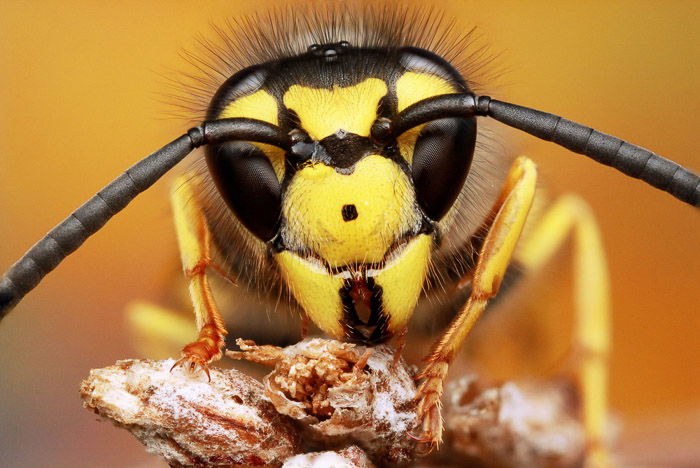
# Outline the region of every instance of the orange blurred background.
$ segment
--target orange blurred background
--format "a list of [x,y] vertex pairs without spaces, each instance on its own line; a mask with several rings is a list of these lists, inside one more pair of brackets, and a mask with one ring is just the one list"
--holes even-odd
[[[188,128],[184,122],[163,117],[173,109],[160,102],[164,81],[158,74],[168,69],[189,70],[179,51],[194,48],[196,35],[213,36],[210,25],[281,2],[222,0],[204,3],[123,1],[119,2],[59,1],[0,1],[0,210],[0,270],[4,270],[48,230],[128,166]],[[167,197],[168,181],[160,181],[50,275],[0,326],[0,466],[163,466],[124,431],[118,431],[81,408],[77,387],[90,368],[108,365],[118,359],[136,356],[122,319],[124,304],[133,299],[158,300],[177,252]],[[700,63],[700,3],[640,1],[598,2],[472,2],[456,0],[435,3],[468,26],[475,26],[497,56],[493,68],[507,70],[498,80],[498,97],[565,116],[641,145],[698,171],[700,167],[698,67]],[[621,443],[632,451],[657,428],[676,430],[697,441],[700,436],[700,217],[697,211],[641,183],[536,139],[507,130],[512,139],[508,146],[532,157],[540,166],[541,176],[552,194],[574,191],[586,198],[597,212],[609,254],[614,306],[614,348],[612,357],[611,402],[625,428]],[[671,444],[649,450],[650,460],[667,460],[676,449]],[[697,451],[684,458],[699,460]]]

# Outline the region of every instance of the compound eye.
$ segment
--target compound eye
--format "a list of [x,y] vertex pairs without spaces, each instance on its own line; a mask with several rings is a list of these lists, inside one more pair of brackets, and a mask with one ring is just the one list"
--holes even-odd
[[248,230],[261,240],[267,241],[273,238],[276,232],[281,210],[281,186],[270,162],[261,149],[254,144],[243,142],[228,142],[207,149],[206,158],[211,175],[219,191],[229,207]]
[[412,165],[412,169],[417,199],[426,216],[435,221],[439,221],[449,210],[455,201],[461,190],[470,167],[475,147],[476,131],[476,119],[446,118],[433,121],[425,125],[418,136],[414,150]]

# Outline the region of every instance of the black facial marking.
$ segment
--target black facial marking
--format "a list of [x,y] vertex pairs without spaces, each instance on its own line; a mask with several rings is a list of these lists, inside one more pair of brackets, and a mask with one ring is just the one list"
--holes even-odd
[[[310,162],[321,162],[334,168],[338,172],[344,174],[351,174],[356,163],[363,158],[371,154],[382,154],[381,149],[371,142],[369,138],[341,130],[319,141],[313,141],[309,138],[292,139],[292,145],[290,150],[287,154],[288,165],[292,171],[296,171]],[[289,134],[294,135],[294,131]]]
[[344,221],[348,222],[357,219],[358,215],[358,213],[355,205],[353,204],[347,204],[342,207],[342,216],[344,220]]
[[318,158],[313,157],[326,163],[337,168],[347,168],[356,164],[359,160],[375,151],[375,147],[369,138],[340,130],[334,134],[324,138],[319,142],[325,156],[320,154]]

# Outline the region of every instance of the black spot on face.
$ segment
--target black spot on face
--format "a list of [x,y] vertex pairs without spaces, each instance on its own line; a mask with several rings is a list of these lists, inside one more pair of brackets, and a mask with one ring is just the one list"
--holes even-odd
[[342,216],[344,220],[346,222],[354,220],[358,217],[358,213],[356,208],[354,204],[348,204],[343,206],[341,212],[342,212]]

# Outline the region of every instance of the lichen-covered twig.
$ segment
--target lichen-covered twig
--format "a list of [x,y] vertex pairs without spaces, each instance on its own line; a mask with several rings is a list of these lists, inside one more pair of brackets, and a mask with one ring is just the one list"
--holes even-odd
[[413,379],[402,360],[394,364],[394,350],[387,346],[367,348],[337,341],[313,338],[278,351],[277,360],[271,359],[272,346],[258,347],[239,340],[242,352],[227,352],[229,356],[258,362],[275,361],[275,368],[263,380],[265,395],[279,412],[300,422],[307,442],[316,448],[340,447],[352,444],[358,444],[375,463],[383,465],[409,462],[415,457],[416,442],[407,435],[417,426],[414,400],[416,389]]
[[475,375],[468,375],[450,383],[446,390],[445,425],[449,439],[449,446],[456,458],[460,455],[479,461],[487,466],[542,467],[560,467],[579,466],[583,461],[585,446],[585,434],[582,426],[575,416],[575,405],[571,400],[567,386],[562,383],[529,382],[517,384],[510,382],[495,386],[484,386]]
[[[163,457],[172,466],[280,466],[300,468],[335,465],[346,468],[411,464],[416,459],[416,442],[409,435],[417,426],[414,377],[402,360],[394,362],[394,350],[386,346],[367,348],[316,337],[286,348],[259,345],[239,340],[240,351],[227,353],[235,359],[245,359],[274,367],[261,383],[238,371],[211,368],[211,382],[202,374],[192,374],[181,368],[170,371],[173,361],[119,361],[116,365],[92,371],[80,389],[86,407],[132,432],[150,451]],[[444,414],[448,440],[441,452],[419,460],[420,466],[485,466],[575,467],[583,458],[585,443],[582,429],[575,417],[564,386],[507,383],[499,386],[483,386],[474,375],[458,379],[446,389]]]
[[149,452],[162,456],[171,466],[211,466],[264,465],[279,466],[286,459],[299,452],[300,442],[298,432],[291,420],[279,414],[269,402],[263,398],[263,387],[258,381],[236,370],[211,369],[211,382],[203,375],[193,375],[181,368],[170,371],[174,361],[147,361],[125,360],[105,368],[93,370],[80,387],[85,406],[134,434],[146,447]]
[[353,445],[343,449],[333,451],[313,452],[292,457],[285,462],[282,468],[374,468],[375,466],[358,446]]

